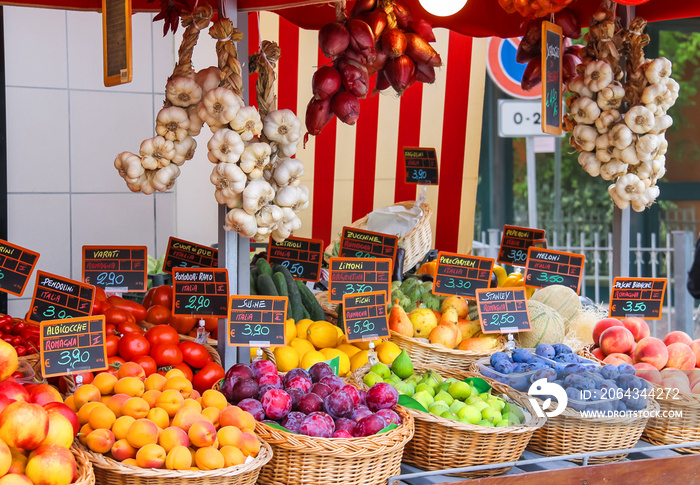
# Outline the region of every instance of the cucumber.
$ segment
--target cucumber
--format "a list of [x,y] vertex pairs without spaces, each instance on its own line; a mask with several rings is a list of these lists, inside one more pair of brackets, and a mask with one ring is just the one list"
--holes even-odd
[[257,288],[258,294],[262,295],[271,296],[279,296],[271,276],[267,274],[260,274],[257,279]]
[[272,278],[274,284],[279,296],[288,296],[288,290],[285,278],[283,274],[279,272],[273,273]]
[[303,304],[299,290],[290,272],[286,267],[279,265],[275,265],[274,271],[283,274],[287,284],[288,298],[289,299],[288,316],[292,318],[297,322],[303,319]]
[[310,315],[310,318],[315,321],[325,320],[325,312],[306,284],[302,281],[296,279],[296,283],[299,290],[304,307]]
[[303,314],[303,318],[306,319],[311,319],[311,317],[307,309],[302,305]]
[[258,270],[260,274],[268,274],[266,275],[272,276],[273,273],[272,269],[267,260],[261,258],[256,261],[256,267]]
[[253,274],[251,272],[250,277],[250,294],[253,295],[257,295],[255,280],[255,278]]

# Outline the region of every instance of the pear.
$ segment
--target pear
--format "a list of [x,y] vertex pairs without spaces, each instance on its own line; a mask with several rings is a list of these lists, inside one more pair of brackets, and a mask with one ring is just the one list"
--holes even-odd
[[412,324],[413,328],[413,337],[428,338],[431,332],[438,324],[435,314],[432,310],[425,308],[417,308],[409,313],[408,317]]
[[402,349],[401,353],[395,358],[391,366],[391,371],[395,374],[401,379],[406,379],[413,375],[414,369],[413,364],[408,354],[405,349]]

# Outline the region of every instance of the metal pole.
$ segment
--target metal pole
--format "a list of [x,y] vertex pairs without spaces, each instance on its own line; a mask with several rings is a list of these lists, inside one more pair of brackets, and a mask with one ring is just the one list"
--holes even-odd
[[675,305],[674,303],[675,312],[672,316],[673,320],[673,330],[682,330],[694,339],[694,331],[693,312],[694,300],[687,290],[687,286],[688,271],[692,265],[694,244],[692,232],[684,231],[672,231],[673,245],[673,265],[674,291]]
[[555,227],[557,232],[561,233],[563,229],[562,224],[562,208],[561,201],[562,197],[561,192],[561,165],[562,161],[561,144],[561,139],[555,137],[554,166],[554,213]]
[[537,203],[536,180],[536,167],[535,160],[534,137],[528,136],[526,139],[526,160],[527,176],[528,198],[528,222],[530,228],[538,228],[537,215]]

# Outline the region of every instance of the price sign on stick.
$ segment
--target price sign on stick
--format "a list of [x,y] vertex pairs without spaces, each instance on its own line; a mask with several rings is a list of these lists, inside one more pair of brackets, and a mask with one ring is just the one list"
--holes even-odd
[[528,248],[534,245],[536,241],[545,239],[545,230],[533,229],[515,226],[505,225],[503,231],[501,243],[497,261],[501,263],[524,266],[526,261]]
[[436,152],[435,148],[412,148],[407,147],[403,148],[406,173],[406,183],[411,184],[438,185],[438,166]]
[[378,338],[389,338],[387,306],[387,296],[383,291],[357,294],[346,294],[343,298],[343,305],[345,333],[348,342],[377,340]]
[[357,229],[349,227],[344,227],[341,238],[339,253],[339,257],[358,258],[389,258],[393,265],[397,247],[398,239],[396,236]]
[[611,294],[609,310],[609,316],[614,318],[637,317],[654,320],[660,319],[665,295],[667,280],[658,278],[615,278]]
[[286,345],[286,336],[285,327],[288,299],[284,297],[266,296],[251,296],[231,295],[229,301],[228,330],[228,344],[232,346],[255,347],[280,347]]
[[43,377],[49,377],[79,373],[105,370],[109,367],[105,341],[105,317],[102,315],[92,316],[42,322],[40,326],[40,349]]
[[524,277],[525,285],[538,288],[542,288],[557,284],[569,287],[579,294],[585,260],[585,255],[563,252],[547,249],[540,249],[532,246],[528,251],[528,255]]
[[342,303],[344,294],[365,293],[379,291],[385,292],[388,298],[390,294],[391,280],[391,263],[390,259],[338,258],[330,258],[329,277],[329,301],[335,303]]
[[224,318],[228,316],[228,273],[226,269],[210,268],[173,268],[173,307],[172,311],[173,315],[204,317],[211,316]]
[[544,118],[542,125],[542,132],[553,135],[562,135],[562,115],[561,111],[562,103],[562,27],[545,20],[542,24],[542,46],[541,50],[542,68],[542,111]]
[[433,286],[433,293],[448,296],[455,295],[470,299],[476,299],[476,290],[489,287],[494,261],[493,259],[474,256],[462,255],[454,253],[438,252],[436,275]]
[[67,319],[77,317],[85,317],[91,314],[95,296],[95,287],[84,283],[68,279],[38,270],[35,287],[30,308],[31,308],[28,320],[35,323],[39,323],[48,320]]
[[163,266],[163,271],[171,274],[174,267],[214,268],[218,266],[218,250],[210,247],[201,245],[172,237],[170,237],[166,251],[166,255]]
[[320,276],[322,259],[323,241],[319,239],[310,239],[293,237],[289,237],[280,243],[271,238],[268,247],[268,261],[271,265],[275,263],[287,267],[294,278],[301,280],[317,282]]
[[147,246],[82,246],[83,260],[82,280],[86,283],[102,288],[107,291],[132,292],[145,292],[147,288]]
[[17,296],[21,296],[35,267],[40,254],[24,248],[0,239],[0,290]]
[[532,330],[528,309],[526,292],[525,288],[508,288],[506,289],[480,289],[476,291],[478,310],[481,325],[482,333],[514,333]]

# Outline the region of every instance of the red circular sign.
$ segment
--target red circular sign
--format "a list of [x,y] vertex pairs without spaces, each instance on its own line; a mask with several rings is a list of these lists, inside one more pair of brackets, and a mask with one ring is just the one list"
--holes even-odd
[[517,63],[515,59],[516,52],[520,42],[520,38],[503,39],[495,37],[491,37],[488,41],[487,50],[487,69],[492,80],[498,87],[506,93],[514,97],[522,99],[536,99],[541,97],[541,87],[538,86],[527,92],[521,88],[520,84],[526,64]]

